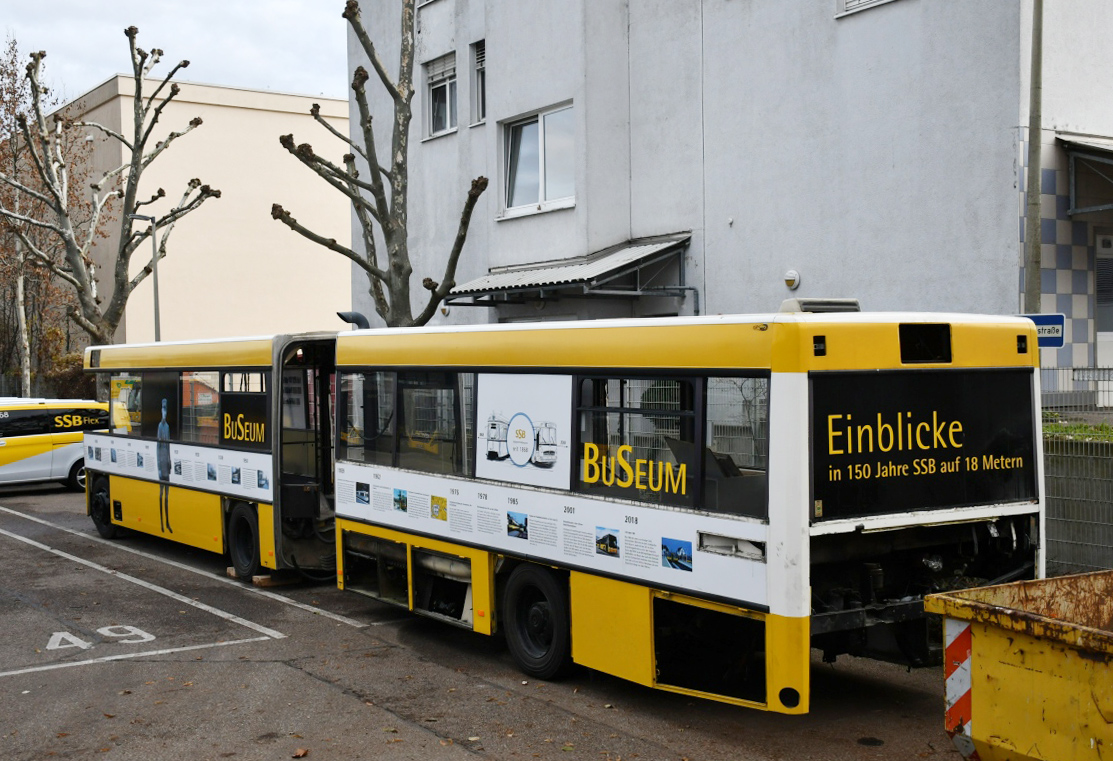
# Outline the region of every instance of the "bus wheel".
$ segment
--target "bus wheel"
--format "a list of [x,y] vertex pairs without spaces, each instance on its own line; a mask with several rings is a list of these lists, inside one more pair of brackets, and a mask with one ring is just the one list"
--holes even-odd
[[232,510],[229,522],[229,551],[233,568],[238,578],[248,580],[259,573],[259,534],[256,514],[250,506],[240,503]]
[[570,664],[569,604],[566,591],[554,574],[539,566],[527,563],[518,566],[511,573],[505,588],[503,598],[505,633],[508,646],[514,659],[521,670],[532,677],[548,680],[561,676]]
[[90,515],[99,534],[106,539],[113,539],[118,537],[120,533],[119,527],[111,522],[111,505],[108,479],[102,476],[95,480],[90,498]]
[[75,463],[71,468],[66,483],[67,487],[71,490],[76,491],[85,491],[86,485],[86,470],[83,457]]

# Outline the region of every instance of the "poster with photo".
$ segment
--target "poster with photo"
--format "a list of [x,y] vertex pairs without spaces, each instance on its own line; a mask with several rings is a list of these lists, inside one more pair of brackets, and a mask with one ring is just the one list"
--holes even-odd
[[570,450],[572,378],[566,375],[479,374],[477,382],[476,477],[515,483],[565,489],[569,487],[572,455]]

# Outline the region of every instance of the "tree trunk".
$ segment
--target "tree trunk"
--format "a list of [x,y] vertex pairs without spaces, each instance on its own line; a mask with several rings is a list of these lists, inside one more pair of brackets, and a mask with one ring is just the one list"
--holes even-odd
[[16,277],[16,308],[19,334],[18,339],[21,369],[22,387],[22,393],[24,397],[32,397],[31,382],[31,370],[29,336],[26,307],[25,278],[25,258],[21,242],[17,239],[15,243],[17,272]]

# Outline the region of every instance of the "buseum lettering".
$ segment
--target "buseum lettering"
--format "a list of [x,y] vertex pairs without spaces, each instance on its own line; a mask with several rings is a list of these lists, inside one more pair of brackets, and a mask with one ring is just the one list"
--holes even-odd
[[224,413],[223,436],[226,440],[260,443],[265,441],[265,423],[248,421],[243,414],[239,414],[233,419],[230,413]]
[[880,452],[927,451],[942,449],[961,449],[963,445],[963,426],[959,420],[946,421],[940,419],[937,411],[932,411],[930,421],[926,419],[915,419],[911,413],[897,413],[888,423],[881,413],[877,414],[876,420],[863,424],[853,422],[852,415],[833,414],[827,416],[828,450],[830,455],[873,453],[875,449]]
[[585,442],[583,456],[583,482],[588,483],[602,482],[604,486],[614,486],[659,492],[663,491],[682,495],[686,495],[686,464],[682,463],[675,468],[672,463],[642,459],[631,459],[633,448],[628,445],[618,446],[615,456],[602,456],[598,445]]

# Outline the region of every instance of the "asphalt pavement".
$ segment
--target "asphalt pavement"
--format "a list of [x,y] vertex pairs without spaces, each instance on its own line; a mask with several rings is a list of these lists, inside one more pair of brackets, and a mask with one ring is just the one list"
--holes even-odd
[[941,668],[916,671],[844,657],[835,665],[813,662],[811,714],[800,717],[771,714],[652,690],[580,668],[561,683],[528,680],[516,670],[501,640],[457,629],[325,584],[300,583],[262,590],[227,577],[222,557],[134,533],[113,542],[101,539],[84,513],[83,495],[45,486],[0,489],[0,758],[9,759],[320,759],[546,759],[608,761],[639,759],[959,759],[942,730],[943,684]]

